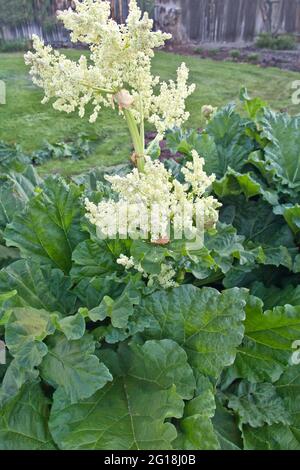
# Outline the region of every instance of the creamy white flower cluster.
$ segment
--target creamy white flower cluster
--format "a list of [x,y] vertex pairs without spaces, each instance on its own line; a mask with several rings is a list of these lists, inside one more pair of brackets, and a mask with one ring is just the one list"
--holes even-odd
[[[194,85],[187,86],[188,71],[184,63],[178,70],[177,82],[160,82],[159,77],[154,77],[151,72],[151,59],[154,54],[154,49],[164,44],[171,36],[159,31],[152,31],[153,23],[146,12],[143,16],[135,0],[131,0],[129,6],[129,15],[125,24],[117,24],[110,16],[110,2],[102,0],[74,0],[75,9],[71,9],[59,13],[59,17],[71,32],[72,42],[80,41],[88,44],[91,51],[89,60],[83,56],[76,63],[44,44],[37,36],[33,37],[34,52],[28,52],[25,57],[26,63],[31,66],[31,74],[35,84],[43,88],[45,93],[44,103],[55,98],[54,108],[70,113],[77,110],[82,118],[88,103],[92,104],[94,110],[89,120],[94,123],[102,106],[113,107],[117,104],[121,113],[129,107],[137,122],[142,123],[145,118],[155,125],[159,134],[163,134],[166,129],[181,125],[189,116],[185,109],[185,99],[194,91]],[[160,83],[160,95],[155,95],[154,88]]]
[[147,278],[147,283],[148,287],[152,287],[156,283],[165,289],[176,287],[179,285],[174,279],[177,273],[171,264],[166,263],[162,263],[161,270],[159,274],[149,274],[142,268],[141,263],[136,262],[132,256],[130,258],[123,254],[121,254],[117,261],[118,264],[123,266],[127,270],[134,269],[141,273],[146,280]]
[[163,82],[160,87],[160,94],[156,96],[152,94],[152,103],[150,103],[150,113],[148,117],[149,121],[154,124],[159,134],[163,135],[166,130],[181,126],[189,118],[190,114],[186,111],[185,104],[186,99],[195,91],[195,84],[188,85],[189,70],[183,62],[177,71],[177,83],[171,80],[167,83]]
[[199,227],[195,216],[199,215],[202,230],[214,227],[218,219],[218,209],[221,205],[216,199],[205,194],[215,179],[215,175],[208,176],[203,169],[204,160],[193,150],[193,162],[188,162],[182,171],[186,182],[180,184],[159,160],[153,161],[150,157],[146,157],[144,171],[140,173],[136,168],[126,176],[105,176],[106,180],[110,182],[114,192],[118,194],[118,200],[101,201],[98,205],[86,200],[87,217],[97,228],[101,236],[111,238],[127,238],[134,232],[133,238],[138,238],[136,228],[141,238],[150,239],[153,243],[166,244],[170,239],[170,228],[173,228],[172,237],[181,239],[188,233],[188,240],[196,237]]

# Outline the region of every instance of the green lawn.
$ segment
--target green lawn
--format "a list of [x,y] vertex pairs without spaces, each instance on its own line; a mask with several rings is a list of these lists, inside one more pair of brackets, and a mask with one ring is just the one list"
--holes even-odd
[[[52,161],[43,166],[43,172],[59,172],[63,174],[80,173],[92,167],[119,163],[127,159],[130,151],[130,143],[124,123],[117,113],[106,109],[100,116],[96,124],[90,125],[87,118],[81,119],[75,114],[69,115],[55,111],[50,105],[41,105],[42,91],[32,85],[22,54],[14,54],[0,54],[0,79],[5,81],[7,88],[7,104],[0,107],[0,139],[11,143],[16,142],[22,145],[26,152],[41,148],[46,140],[53,143],[63,140],[72,140],[81,132],[99,135],[99,143],[92,154],[86,159],[78,162],[70,161]],[[176,69],[182,61],[186,62],[191,72],[191,81],[197,84],[197,90],[188,101],[188,108],[192,115],[187,126],[196,127],[201,126],[200,108],[204,104],[211,104],[219,106],[236,99],[241,86],[246,86],[252,95],[258,95],[267,101],[276,109],[286,109],[292,113],[298,113],[300,108],[291,104],[291,85],[292,81],[299,79],[299,74],[272,68],[265,69],[252,65],[227,62],[220,62],[194,57],[186,57],[163,52],[158,52],[154,60],[154,73],[159,75],[164,79],[174,78]],[[76,59],[80,53],[76,51],[68,51],[68,55]]]

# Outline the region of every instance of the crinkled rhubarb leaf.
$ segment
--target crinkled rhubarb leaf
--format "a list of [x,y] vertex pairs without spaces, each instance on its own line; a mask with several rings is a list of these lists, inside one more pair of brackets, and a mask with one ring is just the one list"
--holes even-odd
[[29,257],[34,259],[43,264],[51,264],[52,266],[60,269],[66,273],[71,269],[71,262],[72,252],[76,245],[86,237],[84,233],[79,230],[79,225],[80,219],[83,213],[83,206],[80,200],[81,193],[81,189],[73,184],[67,185],[63,180],[51,177],[46,180],[41,191],[33,198],[30,201],[22,214],[16,214],[13,220],[6,228],[4,237],[8,246],[14,246],[19,248],[24,257]]
[[270,425],[280,423],[285,425],[290,423],[290,416],[284,405],[282,398],[277,393],[275,386],[270,383],[260,383],[252,384],[243,380],[236,388],[235,394],[229,394],[229,399],[228,406],[236,412],[239,416],[240,425],[247,424],[254,428],[258,428],[266,424]]
[[144,331],[144,337],[157,339],[168,338],[178,342],[187,352],[190,364],[198,371],[217,378],[224,367],[230,365],[234,362],[237,346],[242,342],[244,330],[243,321],[245,317],[244,311],[246,291],[238,289],[231,289],[221,293],[211,288],[204,288],[200,289],[191,285],[185,285],[168,291],[157,292],[145,298],[142,307],[148,317],[152,318],[152,326]]
[[185,405],[184,416],[180,421],[178,427],[178,437],[174,444],[175,447],[180,450],[215,450],[220,448],[219,442],[212,423],[211,418],[214,416],[216,407],[213,387],[209,380],[203,376],[200,376],[197,381],[196,397],[190,401]]
[[43,309],[52,312],[58,311],[64,314],[74,313],[75,305],[77,298],[75,294],[71,292],[72,283],[69,277],[65,276],[61,270],[51,268],[51,266],[40,266],[40,264],[31,260],[20,260],[10,265],[0,272],[0,291],[16,290],[18,294],[17,299],[13,299],[21,306],[30,306],[37,309]]
[[63,334],[57,333],[47,340],[48,349],[48,353],[45,357],[40,367],[41,376],[47,382],[55,388],[61,387],[68,397],[71,403],[75,403],[82,399],[88,398],[113,378],[105,365],[101,363],[95,354],[95,343],[91,335],[87,334],[80,339],[76,340],[68,340]]
[[192,371],[187,362],[187,356],[183,349],[170,339],[162,341],[148,341],[142,346],[135,344],[129,346],[121,345],[118,353],[110,352],[106,362],[114,376],[114,380],[87,400],[72,405],[62,389],[56,392],[50,418],[50,428],[52,436],[60,449],[108,450],[171,449],[176,436],[176,428],[167,420],[171,418],[181,418],[183,413],[184,401],[193,398],[195,383]]
[[299,116],[292,117],[285,113],[276,113],[270,110],[266,110],[263,118],[260,123],[262,127],[262,137],[266,138],[269,142],[264,150],[264,158],[263,160],[267,173],[272,175],[274,182],[278,182],[284,186],[288,187],[293,191],[300,191],[300,156],[299,152],[300,142],[300,120]]
[[[218,111],[206,127],[206,133],[210,138],[203,141],[199,138],[199,144],[196,148],[200,155],[203,155],[205,159],[205,170],[210,174],[215,173],[219,179],[224,175],[229,167],[239,171],[244,165],[250,152],[254,150],[254,144],[252,139],[245,132],[246,127],[249,123],[248,119],[241,118],[235,111],[235,105],[229,104]],[[209,145],[210,151],[203,153],[206,145]],[[213,149],[210,139],[214,142],[216,151],[212,151]]]
[[291,417],[291,423],[288,425],[276,424],[269,426],[264,426],[261,428],[252,428],[246,425],[243,430],[243,435],[246,449],[265,450],[300,450],[300,403],[299,399],[300,393],[300,365],[295,365],[288,368],[281,377],[279,381],[275,385],[277,393],[282,399],[285,407]]
[[213,422],[214,430],[217,436],[220,446],[222,450],[241,450],[243,447],[242,435],[239,429],[236,416],[230,411],[227,408],[223,407],[219,400],[217,398],[216,403],[216,411],[212,421]]
[[49,401],[44,395],[39,384],[32,384],[23,387],[16,397],[0,409],[0,450],[54,450],[55,446],[48,429],[49,405]]
[[251,382],[274,382],[278,380],[288,365],[292,352],[292,343],[300,338],[300,306],[294,307],[290,305],[275,307],[274,309],[263,312],[261,300],[256,298],[250,298],[249,302],[246,309],[247,314],[245,324],[245,337],[242,345],[238,347],[238,353],[234,364],[228,372],[233,380],[238,377],[244,378]]

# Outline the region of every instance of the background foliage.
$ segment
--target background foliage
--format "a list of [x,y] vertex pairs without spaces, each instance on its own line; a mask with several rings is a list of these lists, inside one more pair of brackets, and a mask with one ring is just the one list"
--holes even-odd
[[42,23],[48,21],[52,18],[55,11],[55,3],[51,0],[11,0],[8,2],[5,0],[0,0],[0,26],[16,26],[28,22],[34,22],[36,21]]

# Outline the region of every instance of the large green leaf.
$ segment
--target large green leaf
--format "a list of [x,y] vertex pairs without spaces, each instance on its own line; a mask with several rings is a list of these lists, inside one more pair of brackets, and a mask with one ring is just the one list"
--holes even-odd
[[217,152],[212,152],[208,155],[204,155],[202,151],[201,145],[197,149],[201,155],[205,157],[205,168],[208,173],[214,173],[219,177],[223,177],[229,167],[238,171],[244,166],[247,160],[249,153],[254,150],[254,141],[247,135],[246,130],[250,124],[248,120],[240,117],[235,111],[235,105],[228,105],[219,110],[214,117],[209,123],[206,129],[206,133],[212,138],[216,146]]
[[209,251],[211,256],[218,267],[225,273],[229,270],[232,265],[235,258],[239,259],[242,263],[245,252],[243,245],[244,238],[242,236],[238,235],[236,229],[230,225],[218,223],[216,232],[212,234],[205,234],[205,246]]
[[5,179],[3,182],[3,176],[0,187],[0,225],[1,229],[5,228],[7,224],[11,222],[13,217],[16,213],[24,208],[27,198],[27,196],[25,200],[23,194],[20,198],[20,194],[16,191],[14,187],[14,183]]
[[273,187],[269,187],[261,176],[259,176],[253,172],[240,173],[230,168],[221,179],[214,182],[212,186],[215,193],[219,198],[224,198],[243,194],[247,199],[255,197],[260,195],[263,200],[274,206],[279,205],[279,196]]
[[[296,203],[296,205],[285,209],[283,213],[285,219],[291,229],[295,235],[298,235],[300,231],[300,205]],[[300,161],[300,156],[299,159]]]
[[260,98],[259,97],[255,97],[253,98],[249,96],[248,91],[244,86],[240,90],[240,95],[239,97],[244,106],[244,108],[251,119],[255,120],[264,110],[267,105],[267,103]]
[[15,214],[22,211],[30,199],[34,196],[35,188],[42,184],[42,180],[38,176],[33,168],[34,167],[27,167],[23,173],[18,173],[12,172],[1,175],[0,180],[0,228],[4,229],[7,224],[11,222]]
[[91,310],[88,315],[91,320],[95,322],[98,321],[102,321],[109,317],[113,327],[123,329],[127,328],[129,318],[133,315],[135,306],[140,304],[141,298],[141,294],[139,291],[134,276],[128,280],[127,284],[121,295],[115,300],[108,296],[105,296],[99,306]]
[[236,348],[242,341],[244,330],[242,323],[245,317],[244,309],[245,303],[245,291],[238,289],[232,289],[220,293],[216,290],[211,288],[199,289],[191,285],[184,285],[168,292],[164,291],[155,293],[145,298],[141,307],[152,320],[152,326],[146,329],[143,336],[154,339],[170,338],[179,343],[187,352],[190,364],[198,371],[217,378],[223,368],[232,364],[236,354]]
[[72,405],[62,390],[56,392],[50,418],[50,427],[52,436],[60,449],[75,450],[85,449],[108,450],[159,449],[171,449],[171,444],[176,437],[176,428],[166,419],[182,417],[184,406],[184,399],[192,399],[195,387],[195,381],[185,353],[176,343],[170,340],[148,341],[142,346],[132,344],[130,347],[122,345],[117,354],[112,352],[108,355],[106,363],[113,372],[114,380],[88,400]]
[[83,207],[81,200],[80,202],[81,189],[72,184],[68,186],[63,180],[55,178],[48,178],[42,190],[31,200],[22,214],[16,214],[12,222],[6,228],[4,236],[8,246],[15,246],[19,248],[23,256],[33,258],[39,262],[45,264],[50,264],[54,267],[58,268],[65,272],[69,271],[71,267],[71,262],[72,252],[76,245],[86,237],[80,230],[80,219],[82,215]]
[[47,353],[47,346],[41,341],[46,337],[55,331],[49,312],[28,307],[22,308],[14,308],[8,318],[5,333],[5,343],[10,353],[14,358],[8,367],[4,376],[0,391],[0,401],[3,403],[9,400],[17,394],[23,384],[34,381],[38,376],[38,372],[37,368],[41,363],[44,357]]
[[30,162],[29,157],[23,153],[22,148],[18,145],[11,145],[4,142],[0,140],[0,171],[6,173],[12,170],[22,172]]
[[95,343],[91,335],[87,334],[80,339],[71,341],[61,334],[57,333],[47,340],[48,349],[48,353],[45,357],[40,367],[41,377],[55,388],[62,388],[72,404],[82,399],[88,398],[113,378],[104,364],[99,362],[99,360],[95,354]]
[[18,249],[14,248],[9,248],[1,244],[0,245],[0,269],[4,268],[5,267],[20,258],[20,254]]
[[250,173],[241,174],[231,169],[225,173],[222,179],[218,180],[213,183],[213,189],[216,194],[219,198],[223,198],[227,196],[233,196],[243,194],[248,198],[250,198],[261,194],[261,185],[254,179]]
[[17,354],[21,348],[28,340],[37,341],[42,341],[49,335],[54,334],[55,328],[52,322],[49,312],[43,310],[39,310],[29,307],[25,307],[23,308],[14,308],[9,318],[6,326],[5,337],[6,344],[12,355]]
[[247,242],[251,242],[257,245],[277,247],[281,245],[289,247],[294,246],[292,233],[282,217],[274,214],[271,206],[262,200],[255,201],[253,200],[248,201],[245,197],[241,196],[236,198],[230,198],[225,200],[224,207],[221,212],[221,220],[228,224],[232,224],[237,230],[239,235],[243,235]]
[[174,445],[180,450],[214,450],[220,448],[218,439],[213,427],[211,420],[215,413],[216,408],[215,403],[213,387],[207,378],[202,376],[198,378],[196,396],[195,398],[187,403],[185,407],[184,416],[179,423],[179,435]]
[[79,244],[74,251],[72,255],[73,262],[73,266],[70,273],[72,280],[77,284],[74,291],[81,300],[84,307],[91,309],[98,307],[103,298],[107,295],[116,299],[121,294],[125,287],[124,280],[117,276],[125,270],[116,263],[117,256],[111,243],[106,241],[94,240],[88,239]]
[[52,269],[50,265],[40,266],[40,264],[31,260],[19,260],[6,268],[0,272],[0,292],[16,290],[18,294],[17,302],[21,305],[25,305],[33,307],[37,309],[43,309],[51,312],[58,311],[64,314],[73,313],[75,309],[75,305],[77,297],[71,290],[72,284],[70,279],[61,271],[57,269]]
[[281,377],[275,386],[278,394],[282,399],[286,409],[291,417],[291,423],[287,425],[278,424],[270,426],[265,426],[258,429],[254,429],[248,426],[244,427],[243,432],[246,449],[269,450],[300,450],[300,403],[299,399],[300,393],[300,367],[295,365],[288,368]]
[[276,424],[271,426],[265,426],[261,428],[253,428],[249,426],[245,426],[243,431],[244,445],[244,450],[257,450],[255,451],[264,450],[300,450],[300,441],[297,436],[295,436],[291,429],[287,426]]
[[[218,178],[223,177],[227,170],[231,168],[236,171],[240,171],[247,161],[248,156],[256,147],[256,143],[249,135],[254,134],[255,128],[254,123],[240,116],[235,110],[235,104],[229,104],[218,111],[212,118],[204,131],[200,133],[196,131],[183,132],[180,130],[176,130],[167,135],[167,145],[173,153],[179,152],[185,155],[189,156],[194,148],[205,160],[205,169],[209,174],[215,173]],[[174,170],[175,166],[172,161],[167,161],[167,165]],[[176,170],[174,174],[178,176],[180,173]]]
[[[244,245],[246,250],[248,250],[248,257],[244,266],[233,266],[226,276],[224,284],[226,287],[234,285],[243,285],[243,277],[250,277],[247,273],[251,273],[259,264],[279,267],[283,266],[290,270],[293,269],[294,261],[298,250],[295,244],[293,234],[282,216],[274,214],[271,206],[261,199],[257,201],[252,200],[248,201],[242,196],[235,198],[229,198],[224,201],[224,206],[221,212],[221,220],[227,224],[231,224],[236,228],[239,235],[243,235],[245,239]],[[252,260],[249,257],[251,254],[256,256],[251,256]]]
[[92,277],[94,278],[85,278],[80,281],[72,291],[78,296],[81,301],[83,306],[89,309],[97,308],[106,295],[116,299],[123,291],[126,285],[124,279],[117,276],[117,273],[112,273],[114,274]]
[[55,320],[53,319],[55,325],[57,330],[62,332],[68,340],[76,340],[82,338],[86,330],[85,318],[80,312],[74,315],[67,316],[61,319],[57,313]]
[[250,298],[248,305],[246,309],[247,315],[245,325],[245,337],[241,346],[239,346],[237,356],[234,364],[228,373],[230,374],[232,380],[238,377],[244,378],[251,382],[276,382],[287,367],[292,353],[292,343],[300,338],[300,306],[296,307],[289,305],[282,307],[277,307],[272,310],[262,312],[262,302],[256,298]]
[[0,409],[0,450],[54,450],[55,446],[50,435],[48,428],[49,404],[48,400],[43,394],[39,384],[32,384],[23,387],[19,393],[15,398]]
[[300,448],[300,404],[299,400],[300,392],[300,365],[293,365],[287,369],[276,384],[276,389],[291,417],[290,429],[299,442],[299,450]]
[[89,310],[84,308],[79,311],[94,322],[103,322],[93,332],[94,337],[99,341],[105,340],[109,344],[121,342],[144,330],[150,323],[150,319],[144,314],[134,307],[139,305],[141,300],[141,293],[145,285],[141,279],[141,275],[138,273],[135,275],[127,275],[127,284],[120,296],[115,300],[109,296],[105,296],[98,307]]
[[47,353],[47,347],[42,341],[27,340],[19,349],[17,353],[6,369],[2,382],[0,390],[0,406],[8,402],[17,395],[24,384],[29,384],[35,382],[39,376],[39,372],[37,368],[41,363],[43,358]]
[[288,284],[282,288],[273,285],[268,287],[266,287],[263,283],[255,281],[251,286],[251,294],[262,299],[265,309],[271,309],[277,306],[283,306],[287,304],[294,306],[300,305],[300,285],[296,286]]
[[242,436],[238,426],[237,420],[233,413],[231,413],[227,408],[223,407],[219,400],[216,400],[216,411],[212,421],[213,422],[214,430],[218,438],[219,443],[222,450],[241,450],[243,446]]
[[102,276],[109,273],[120,270],[120,266],[116,263],[116,259],[111,251],[110,251],[106,241],[99,240],[98,242],[88,239],[79,244],[74,251],[72,255],[72,258],[74,262],[71,272],[72,279],[77,282],[85,278],[92,278],[98,276]]
[[254,262],[250,261],[242,265],[238,264],[232,266],[232,267],[225,275],[223,282],[224,287],[229,288],[237,286],[241,287],[250,288],[256,280],[269,286],[276,284],[280,285],[284,278],[290,275],[289,271],[285,267],[281,265],[278,267],[271,264],[266,264],[266,260],[263,252],[260,246],[251,251],[257,254],[258,259]]
[[167,249],[162,246],[153,245],[143,240],[135,240],[132,244],[130,252],[134,259],[140,263],[142,267],[147,273],[152,274],[159,274],[161,270],[161,265],[165,258],[167,254]]
[[254,428],[260,427],[266,424],[270,425],[280,423],[285,425],[290,423],[290,416],[284,405],[282,398],[277,394],[275,386],[270,383],[265,383],[251,384],[243,380],[236,388],[235,394],[229,394],[229,399],[228,406],[239,414],[240,425],[248,424]]
[[259,124],[262,126],[262,137],[266,138],[269,142],[264,150],[264,159],[266,171],[270,174],[274,174],[274,179],[294,190],[298,192],[300,189],[300,155],[299,151],[300,143],[300,116],[291,117],[287,114],[281,113],[276,113],[270,110],[266,110],[264,117]]

